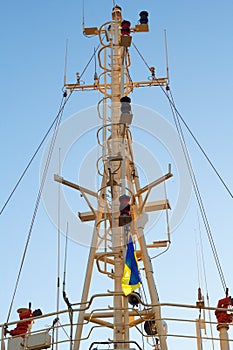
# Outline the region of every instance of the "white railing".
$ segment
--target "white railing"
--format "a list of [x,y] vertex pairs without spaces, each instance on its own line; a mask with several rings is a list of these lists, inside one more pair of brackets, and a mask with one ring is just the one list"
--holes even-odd
[[[23,337],[18,336],[14,337],[9,335],[8,330],[15,328],[16,324],[27,321],[31,319],[1,324],[1,350],[22,350],[57,349],[72,349],[75,341],[81,341],[81,349],[113,349],[116,347],[112,337],[113,326],[111,320],[114,314],[112,307],[104,308],[93,308],[94,299],[101,297],[113,296],[107,293],[95,295],[84,305],[77,304],[72,306],[69,310],[63,310],[59,312],[50,313],[33,318],[33,325],[31,330]],[[195,305],[189,305],[169,303],[160,304],[162,312],[163,321],[166,322],[167,328],[166,336],[169,349],[196,349],[201,350],[216,349],[220,349],[220,344],[219,333],[217,329],[218,324],[215,317],[215,310],[227,311],[224,309],[220,309],[209,307],[204,307],[200,308]],[[129,308],[130,319],[129,323],[130,333],[130,339],[134,339],[129,343],[118,347],[129,348],[146,349],[150,344],[156,350],[160,348],[155,342],[157,335],[152,337],[147,335],[144,329],[144,320],[148,320],[147,313],[150,314],[152,305],[141,304],[138,308]],[[84,330],[82,339],[74,339],[75,328],[77,327],[78,312],[82,310],[86,311],[83,329]],[[228,330],[229,344],[233,343],[233,325],[231,323]],[[58,330],[58,339],[56,343],[55,330]]]

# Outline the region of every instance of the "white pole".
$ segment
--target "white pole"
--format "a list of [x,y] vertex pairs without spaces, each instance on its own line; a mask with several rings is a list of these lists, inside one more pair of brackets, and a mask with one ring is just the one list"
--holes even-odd
[[221,350],[230,350],[229,343],[228,332],[229,326],[226,324],[220,324],[217,326],[217,330],[219,331],[220,340],[220,344]]
[[[118,155],[121,151],[119,133],[118,134],[119,126],[116,124],[119,123],[120,111],[120,100],[121,84],[121,68],[120,64],[121,52],[121,48],[119,45],[119,21],[116,20],[112,24],[112,43],[111,66],[111,118],[112,128],[111,126],[112,149],[111,149],[113,157]],[[118,293],[122,292],[121,282],[123,266],[122,249],[122,240],[121,233],[122,231],[118,224],[118,215],[116,215],[119,211],[119,203],[118,199],[120,195],[120,189],[118,186],[114,186],[114,196],[112,199],[112,242],[113,250],[116,254],[114,260],[115,264],[114,279],[114,291]],[[120,343],[115,346],[120,349],[123,345],[121,342],[123,339],[123,324],[122,297],[117,294],[114,298],[114,341]],[[116,165],[112,161],[112,173],[114,173],[114,180],[119,182],[120,178],[120,168],[118,171],[115,169]]]
[[197,349],[199,350],[203,350],[202,342],[201,331],[201,319],[197,319],[196,322],[196,329],[197,345]]

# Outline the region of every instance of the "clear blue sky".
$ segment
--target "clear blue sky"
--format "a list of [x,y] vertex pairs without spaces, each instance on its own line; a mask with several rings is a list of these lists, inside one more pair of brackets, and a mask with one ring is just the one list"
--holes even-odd
[[[75,82],[75,73],[82,71],[97,45],[97,38],[89,39],[82,36],[82,1],[27,1],[13,1],[1,3],[1,102],[0,106],[1,120],[1,135],[0,139],[1,165],[0,207],[2,207],[16,182],[57,113],[62,95],[65,48],[67,37],[69,42],[67,81]],[[159,76],[165,75],[165,61],[163,31],[167,29],[171,89],[178,109],[229,186],[233,191],[232,170],[232,131],[233,127],[232,110],[233,75],[233,26],[232,22],[233,4],[231,0],[215,1],[160,1],[148,0],[143,2],[122,0],[117,3],[122,7],[124,18],[130,20],[133,26],[138,20],[138,14],[142,9],[149,12],[150,33],[135,35],[134,42],[150,66],[155,66]],[[29,228],[39,184],[40,163],[43,155],[41,151],[5,210],[0,217],[1,241],[0,268],[1,283],[0,314],[0,323],[5,323],[22,254]],[[196,238],[198,231],[197,206],[193,197],[182,222],[172,234],[172,244],[169,252],[155,261],[155,273],[161,300],[195,304],[198,282],[196,254]],[[41,203],[19,287],[14,304],[11,319],[17,319],[16,309],[32,301],[34,308],[40,307],[46,312],[52,311],[56,304],[56,241],[56,230]],[[232,201],[187,133],[187,142],[200,187],[227,284],[233,295],[232,258]],[[81,293],[80,285],[84,277],[83,272],[89,249],[70,241],[69,262],[72,266],[68,272],[67,288],[71,300],[78,301]],[[173,124],[172,117],[162,92],[155,89],[142,89],[133,93],[132,99],[134,103],[157,111]],[[98,26],[110,19],[113,2],[109,0],[95,2],[85,0],[85,26]],[[209,293],[213,307],[224,296],[202,224],[204,240]],[[83,162],[82,156],[95,144],[84,138],[72,150],[66,161],[68,166],[64,170],[72,181],[77,181],[78,162]],[[74,94],[63,115],[63,122],[75,113],[96,104],[100,97],[99,93]],[[131,47],[132,56],[135,60],[131,71],[133,80],[146,79],[149,75],[144,64]],[[68,201],[74,213],[83,209],[78,193],[67,191]],[[175,205],[178,181],[175,177],[169,184],[171,203]],[[166,154],[163,160],[156,156],[164,173],[167,168],[167,163],[172,157]],[[93,61],[84,78],[85,82],[92,82],[94,71]],[[150,152],[154,154],[162,148],[160,143],[151,144]],[[65,245],[62,238],[62,250]]]

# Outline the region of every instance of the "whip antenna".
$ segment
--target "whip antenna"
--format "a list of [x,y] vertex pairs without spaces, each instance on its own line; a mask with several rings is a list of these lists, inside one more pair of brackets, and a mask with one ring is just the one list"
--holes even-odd
[[168,83],[169,86],[169,74],[168,59],[168,50],[167,39],[166,30],[165,28],[164,33],[165,48],[166,60],[166,72]]
[[82,24],[83,34],[84,32],[85,27],[84,14],[84,0],[83,0],[82,5]]
[[66,44],[65,57],[64,72],[64,86],[66,86],[66,80],[67,66],[68,49],[68,39],[66,39]]
[[65,292],[66,276],[67,261],[67,257],[68,243],[68,223],[67,221],[66,235],[65,246],[65,250],[64,265],[63,280],[63,295]]

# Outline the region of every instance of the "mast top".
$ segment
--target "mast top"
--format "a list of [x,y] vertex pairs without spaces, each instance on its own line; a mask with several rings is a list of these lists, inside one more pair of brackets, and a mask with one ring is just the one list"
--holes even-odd
[[113,7],[112,14],[112,19],[116,21],[122,21],[122,10],[120,6],[117,5]]

